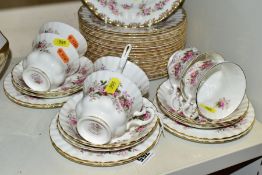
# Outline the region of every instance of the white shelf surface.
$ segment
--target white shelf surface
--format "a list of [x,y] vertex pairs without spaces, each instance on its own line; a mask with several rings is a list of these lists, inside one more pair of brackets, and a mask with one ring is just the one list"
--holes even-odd
[[[64,174],[78,175],[95,174],[100,175],[104,174],[108,175],[113,174],[148,174],[152,175],[157,174],[193,174],[198,175],[210,173],[242,162],[262,155],[262,124],[257,121],[249,134],[238,140],[232,142],[221,144],[203,144],[195,143],[178,138],[166,132],[165,137],[162,137],[159,143],[154,149],[154,157],[143,165],[140,165],[135,162],[120,166],[106,168],[85,166],[70,161],[61,156],[55,150],[52,146],[49,137],[49,124],[59,109],[50,109],[50,110],[26,108],[15,104],[7,99],[1,87],[0,93],[0,164],[1,174],[9,175],[17,174],[36,175],[47,174],[51,175]],[[45,22],[54,20],[58,21],[62,21],[77,27],[78,22],[77,17],[77,11],[81,4],[81,2],[66,3],[4,10],[0,10],[0,30],[6,35],[9,40],[12,53],[12,59],[5,76],[11,71],[12,67],[31,51],[31,42],[35,36],[39,27]],[[151,82],[150,100],[154,97],[155,91],[158,86],[163,80],[160,80]],[[4,76],[1,80],[1,86],[3,85]]]

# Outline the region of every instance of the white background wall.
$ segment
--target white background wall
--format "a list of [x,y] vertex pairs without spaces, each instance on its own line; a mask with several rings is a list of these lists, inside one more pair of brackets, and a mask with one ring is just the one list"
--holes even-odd
[[256,116],[258,120],[262,121],[262,45],[262,0],[186,0],[183,7],[186,9],[188,16],[188,26],[187,45],[196,47],[202,51],[214,51],[223,55],[225,59],[239,64],[245,71],[247,79],[247,93],[253,105],[255,106]]

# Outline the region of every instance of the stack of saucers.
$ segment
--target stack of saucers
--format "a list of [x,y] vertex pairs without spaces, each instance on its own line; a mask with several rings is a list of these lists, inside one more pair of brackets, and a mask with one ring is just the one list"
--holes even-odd
[[130,61],[135,63],[144,70],[150,79],[156,79],[167,76],[166,68],[169,57],[176,51],[183,48],[185,44],[186,20],[186,15],[184,9],[179,9],[165,21],[156,24],[149,27],[139,28],[125,28],[108,24],[102,21],[89,11],[90,10],[83,6],[79,9],[79,26],[81,32],[89,43],[89,45],[86,54],[92,61],[94,61],[103,56],[120,56],[125,45],[130,44],[134,47],[130,55]]
[[35,108],[53,108],[60,107],[72,96],[82,90],[83,83],[87,76],[93,72],[93,63],[85,57],[81,57],[85,52],[87,47],[86,42],[78,31],[69,25],[57,22],[50,22],[43,25],[40,29],[39,33],[33,42],[33,51],[12,69],[12,73],[8,74],[4,82],[4,87],[5,93],[10,100],[20,105]]
[[[66,103],[64,105],[59,113],[53,120],[50,127],[50,135],[52,143],[55,149],[63,156],[70,160],[78,163],[87,165],[92,166],[99,166],[103,167],[110,166],[114,166],[124,164],[135,160],[146,153],[154,147],[158,141],[160,136],[160,128],[157,117],[153,116],[150,116],[147,114],[140,116],[140,120],[148,120],[153,117],[153,120],[149,124],[142,126],[135,127],[130,130],[126,132],[121,136],[112,139],[109,143],[105,144],[95,144],[91,142],[86,140],[79,135],[77,128],[77,118],[75,109],[77,104],[81,99],[83,95],[79,94],[72,98]],[[143,101],[144,105],[150,106],[156,110],[156,109],[151,102],[144,98]]]
[[[166,130],[177,136],[191,141],[205,143],[223,143],[237,139],[245,135],[251,130],[255,120],[255,116],[253,107],[245,93],[245,76],[239,66],[230,62],[224,61],[220,55],[207,53],[202,54],[195,49],[189,48],[175,53],[169,62],[169,79],[159,86],[155,101],[159,110],[164,115],[163,122]],[[189,96],[190,92],[196,95],[195,99],[187,103],[188,100],[194,98],[194,96]],[[197,66],[202,69],[196,69]]]
[[53,120],[50,127],[50,135],[54,148],[63,156],[73,161],[90,166],[115,166],[130,162],[151,150],[158,141],[161,134],[161,129],[158,120],[156,108],[150,101],[141,96],[147,94],[149,89],[149,81],[143,70],[131,62],[126,60],[130,51],[130,45],[128,45],[125,50],[122,57],[103,57],[94,62],[95,72],[88,76],[84,82],[83,93],[77,95],[70,99],[64,104],[59,113]]

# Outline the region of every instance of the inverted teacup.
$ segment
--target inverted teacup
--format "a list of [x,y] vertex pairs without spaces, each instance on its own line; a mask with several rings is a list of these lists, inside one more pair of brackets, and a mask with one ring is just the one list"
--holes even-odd
[[53,55],[55,59],[60,59],[64,65],[65,64],[67,67],[66,72],[66,76],[72,75],[73,74],[78,70],[80,63],[79,59],[79,55],[76,50],[68,40],[64,38],[59,35],[51,33],[44,33],[37,35],[33,42],[33,50],[38,50],[40,51],[49,53]]
[[105,71],[98,71],[93,73],[85,79],[84,92],[84,96],[82,100],[77,104],[76,111],[78,123],[77,124],[77,129],[80,135],[85,139],[95,144],[104,144],[108,143],[111,139],[121,135],[134,126],[139,126],[147,124],[151,122],[151,120],[143,121],[138,119],[134,119],[134,117],[145,114],[147,111],[151,113],[151,116],[155,116],[153,110],[147,108],[143,108],[143,104],[141,92],[135,84],[120,73],[109,71],[103,70]]
[[43,24],[40,28],[39,33],[52,33],[57,34],[61,36],[66,39],[68,39],[71,44],[77,49],[79,55],[82,56],[84,55],[87,49],[87,44],[86,40],[78,30],[67,24],[59,22],[50,22]]
[[66,77],[66,71],[67,67],[58,59],[55,59],[50,53],[42,52],[37,50],[32,52],[23,60],[23,76],[22,74],[23,79],[27,86],[36,91],[47,91],[51,89],[53,89],[57,87],[64,82],[64,81]]

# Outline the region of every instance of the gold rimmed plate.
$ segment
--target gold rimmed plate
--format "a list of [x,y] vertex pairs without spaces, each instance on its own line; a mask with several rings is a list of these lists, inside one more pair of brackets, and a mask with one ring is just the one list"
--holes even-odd
[[247,97],[245,95],[245,97],[241,104],[234,113],[227,117],[227,118],[215,121],[211,121],[206,119],[199,115],[196,119],[191,118],[187,117],[181,113],[177,113],[178,109],[174,109],[169,106],[167,102],[168,98],[170,98],[172,91],[171,84],[170,86],[169,80],[167,80],[158,87],[156,99],[159,107],[163,113],[164,113],[170,118],[175,121],[179,122],[187,126],[195,127],[196,128],[209,129],[220,128],[232,125],[238,122],[245,117],[246,114],[249,108],[249,102]]
[[[140,116],[141,120],[148,120],[152,117],[154,117],[153,121],[150,123],[146,125],[142,126],[134,127],[123,135],[119,137],[112,139],[110,143],[102,145],[92,144],[92,143],[85,140],[78,134],[76,126],[77,124],[76,114],[75,109],[76,105],[81,98],[82,98],[82,94],[78,94],[80,95],[75,96],[69,100],[68,101],[68,102],[64,104],[59,113],[58,122],[59,127],[58,127],[62,135],[67,138],[71,141],[75,143],[77,143],[87,148],[89,147],[93,149],[98,148],[95,150],[100,151],[113,149],[111,150],[118,150],[126,148],[131,147],[138,144],[144,140],[147,136],[151,135],[155,128],[158,124],[158,120],[156,116],[150,116],[150,113],[146,113],[145,115]],[[151,108],[155,110],[157,110],[156,109],[153,104],[149,101],[145,99],[142,101],[146,102],[143,105]]]
[[35,91],[28,87],[24,82],[22,76],[23,70],[22,61],[15,66],[12,71],[12,80],[13,84],[16,89],[24,94],[31,96],[43,98],[58,98],[68,96],[73,94],[82,90],[83,84],[87,76],[93,72],[93,63],[88,59],[84,57],[83,57],[81,58],[80,59],[80,66],[77,72],[74,74],[68,77],[62,85],[55,89],[48,91],[40,92],[42,91]]
[[121,165],[132,161],[136,159],[150,150],[155,146],[158,141],[161,134],[160,127],[158,124],[154,132],[145,140],[141,143],[133,147],[119,151],[97,152],[81,149],[78,148],[65,141],[65,139],[61,136],[59,132],[56,124],[57,116],[52,120],[50,127],[50,136],[52,144],[57,151],[59,153],[66,158],[72,161],[90,166],[99,166],[104,167]]

